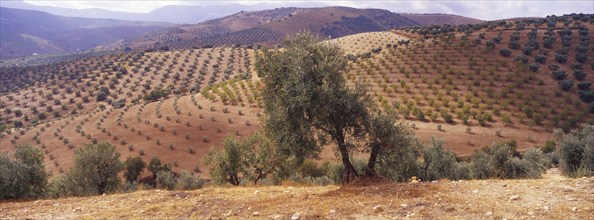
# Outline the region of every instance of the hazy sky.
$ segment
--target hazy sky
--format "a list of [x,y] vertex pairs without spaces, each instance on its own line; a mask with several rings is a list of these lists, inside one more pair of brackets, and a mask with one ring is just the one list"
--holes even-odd
[[81,0],[77,1],[59,0],[54,1],[46,0],[23,0],[30,4],[72,8],[99,8],[117,11],[138,12],[148,12],[163,6],[170,5],[196,5],[231,4],[235,3],[249,5],[260,3],[266,3],[275,5],[275,7],[288,6],[296,3],[319,2],[328,5],[334,5],[347,6],[361,8],[378,8],[387,9],[393,12],[400,13],[442,13],[455,14],[487,20],[514,17],[527,17],[538,16],[540,17],[553,14],[559,15],[571,13],[594,13],[594,0],[552,0],[544,1],[532,0],[518,1],[498,0],[476,1],[469,0],[457,1],[449,1],[439,0],[435,1],[423,0],[370,1],[343,1],[339,0],[333,1],[288,1],[284,0],[252,1],[229,0],[219,1],[192,0],[188,1],[171,0],[153,1],[145,1],[141,0],[129,1],[105,0]]

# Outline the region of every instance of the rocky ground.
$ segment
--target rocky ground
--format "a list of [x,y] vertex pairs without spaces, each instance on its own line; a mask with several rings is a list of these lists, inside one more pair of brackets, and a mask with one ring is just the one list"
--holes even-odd
[[162,219],[182,218],[205,219],[218,219],[222,218],[239,219],[379,219],[594,219],[594,177],[571,179],[560,176],[557,170],[550,170],[541,179],[519,180],[504,180],[440,181],[428,183],[399,183],[362,181],[346,186],[301,186],[294,184],[286,184],[281,186],[241,187],[210,187],[193,191],[177,191],[147,190],[131,193],[78,198],[0,203],[0,218],[17,219],[96,218],[129,219],[139,218]]

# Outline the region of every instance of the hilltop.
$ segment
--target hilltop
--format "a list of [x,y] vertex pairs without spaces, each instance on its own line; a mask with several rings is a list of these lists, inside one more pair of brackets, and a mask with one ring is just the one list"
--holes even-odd
[[360,9],[344,7],[302,8],[288,7],[257,11],[244,11],[220,18],[215,19],[196,24],[183,25],[177,26],[166,31],[149,36],[126,41],[120,44],[111,45],[107,47],[129,47],[138,49],[167,47],[174,49],[179,49],[197,47],[208,47],[240,45],[274,45],[279,43],[286,37],[302,31],[307,31],[323,38],[335,38],[358,33],[376,31],[384,31],[395,28],[414,26],[444,24],[456,25],[461,24],[477,24],[480,20],[453,15],[443,14],[399,14],[379,9]]
[[594,204],[590,196],[594,193],[594,178],[569,179],[562,177],[553,168],[542,179],[520,180],[486,180],[454,181],[444,180],[426,183],[378,183],[369,185],[323,186],[307,186],[293,185],[248,187],[210,187],[193,191],[143,190],[131,193],[86,197],[0,203],[0,211],[7,219],[36,218],[195,218],[286,219],[290,218],[297,219],[323,218],[334,219],[356,218],[375,219],[425,219],[429,218],[456,219],[590,219],[594,210]]

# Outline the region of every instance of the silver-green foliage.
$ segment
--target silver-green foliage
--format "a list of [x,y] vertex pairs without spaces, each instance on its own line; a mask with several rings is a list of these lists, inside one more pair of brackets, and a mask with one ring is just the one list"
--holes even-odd
[[48,173],[45,172],[45,166],[43,160],[43,154],[40,150],[29,145],[18,146],[12,158],[6,154],[0,154],[0,199],[8,199],[31,198],[39,197],[44,195],[48,181]]
[[566,134],[561,130],[557,130],[555,134],[558,145],[557,149],[560,157],[560,166],[562,170],[566,175],[575,177],[582,176],[590,176],[594,175],[594,125],[583,124],[581,129],[574,130],[567,134]]
[[159,188],[171,190],[175,189],[176,184],[174,178],[174,176],[172,172],[167,170],[162,170],[157,173],[156,182],[156,187]]
[[52,192],[53,196],[76,196],[97,195],[107,193],[111,193],[119,190],[120,184],[120,179],[118,174],[123,168],[122,162],[119,160],[120,154],[113,145],[107,142],[100,142],[100,143],[87,146],[78,150],[75,155],[73,167],[67,173],[60,177],[52,183]]
[[252,136],[238,140],[231,137],[228,137],[223,140],[223,147],[219,150],[211,149],[205,158],[205,163],[214,165],[211,171],[211,176],[216,184],[220,184],[229,183],[233,185],[239,185],[242,181],[242,179],[246,179],[255,183],[273,173],[280,165],[278,157],[276,157],[275,150],[270,140],[260,133],[257,133]]
[[179,176],[176,180],[176,188],[182,190],[191,190],[198,189],[204,186],[205,185],[205,181],[196,176],[195,176],[190,172],[186,171],[182,171]]

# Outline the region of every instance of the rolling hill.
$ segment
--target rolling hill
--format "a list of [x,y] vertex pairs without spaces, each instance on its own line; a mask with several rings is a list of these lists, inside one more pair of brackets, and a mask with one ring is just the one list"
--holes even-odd
[[228,16],[203,22],[195,25],[183,25],[172,28],[167,31],[149,36],[127,41],[111,47],[129,47],[139,49],[168,47],[174,49],[209,47],[216,46],[249,45],[260,44],[269,46],[279,43],[285,36],[289,36],[302,31],[307,31],[318,35],[322,38],[335,38],[357,33],[388,30],[393,28],[447,23],[452,24],[476,24],[479,20],[452,15],[421,14],[408,17],[385,10],[375,9],[359,9],[344,7],[302,8],[289,7],[249,12],[244,11]]
[[32,53],[41,54],[45,54],[74,52],[91,49],[97,46],[128,38],[139,36],[148,32],[156,31],[171,24],[144,22],[135,22],[116,20],[102,19],[74,18],[57,16],[47,13],[38,11],[4,8],[0,8],[0,59],[4,59],[31,55]]
[[[443,138],[448,148],[463,156],[494,142],[516,140],[519,149],[542,145],[553,137],[552,130],[556,128],[571,129],[583,123],[593,123],[591,83],[594,79],[593,56],[590,39],[594,38],[591,14],[579,17],[552,17],[534,20],[501,21],[469,26],[412,27],[357,34],[327,41],[344,49],[350,61],[345,76],[350,81],[365,81],[370,87],[370,94],[382,109],[396,111],[398,119],[409,123],[422,141],[429,141],[432,137]],[[164,51],[137,51],[117,53],[96,57],[85,57],[59,64],[2,68],[0,72],[0,124],[3,130],[0,134],[0,152],[11,152],[16,144],[30,143],[43,149],[49,170],[56,174],[68,168],[75,150],[89,143],[105,140],[112,142],[124,157],[140,155],[146,161],[155,156],[172,165],[176,171],[193,169],[211,146],[219,146],[225,136],[247,136],[258,129],[262,103],[260,92],[262,86],[253,67],[257,50],[245,47],[215,47]],[[264,12],[272,22],[280,23],[298,16],[296,9],[287,9],[282,13]],[[263,22],[257,17],[237,24],[232,17],[225,21],[238,26]],[[334,153],[330,150],[322,152],[321,159],[334,161]]]

